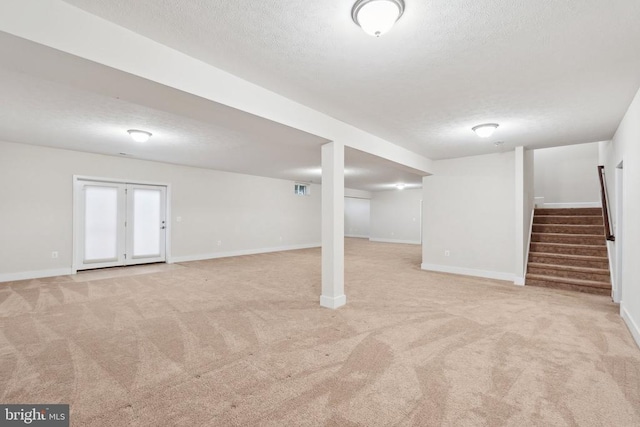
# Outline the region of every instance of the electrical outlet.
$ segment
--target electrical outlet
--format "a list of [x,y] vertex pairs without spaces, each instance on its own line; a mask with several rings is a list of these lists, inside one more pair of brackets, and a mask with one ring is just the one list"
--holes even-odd
[[218,240],[217,243],[218,246],[221,246],[222,245],[222,241],[220,240]]
[[449,250],[445,250],[444,252],[444,256],[448,257],[450,256],[450,252]]
[[176,222],[180,223],[181,221],[182,223],[182,218],[181,216],[177,216],[176,218]]
[[57,259],[58,257],[58,253],[57,251],[53,251],[51,254],[51,258],[53,259]]

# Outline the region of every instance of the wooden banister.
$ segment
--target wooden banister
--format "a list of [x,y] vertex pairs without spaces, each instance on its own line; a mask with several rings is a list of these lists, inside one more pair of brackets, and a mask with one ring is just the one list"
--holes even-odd
[[601,195],[603,214],[606,237],[607,240],[611,241],[615,241],[615,238],[610,220],[610,214],[609,210],[608,197],[606,185],[606,180],[605,175],[604,166],[600,165],[598,168],[598,172],[601,190]]

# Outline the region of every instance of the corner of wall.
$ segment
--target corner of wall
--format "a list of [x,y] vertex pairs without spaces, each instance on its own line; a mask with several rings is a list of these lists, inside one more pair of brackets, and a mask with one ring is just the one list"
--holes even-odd
[[640,350],[640,326],[633,318],[622,302],[620,306],[621,315],[634,339]]

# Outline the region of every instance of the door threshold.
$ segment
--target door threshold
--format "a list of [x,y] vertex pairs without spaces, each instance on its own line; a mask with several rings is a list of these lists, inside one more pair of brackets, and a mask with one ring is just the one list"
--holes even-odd
[[90,281],[115,278],[157,273],[174,270],[180,268],[186,268],[175,264],[169,264],[165,262],[159,262],[155,263],[141,264],[126,266],[119,266],[109,267],[87,270],[79,270],[76,275],[71,276],[75,282],[86,282]]

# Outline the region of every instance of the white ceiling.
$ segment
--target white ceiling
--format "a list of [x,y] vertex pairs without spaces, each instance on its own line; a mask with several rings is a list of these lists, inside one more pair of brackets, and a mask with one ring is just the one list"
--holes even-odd
[[[390,32],[377,40],[365,34],[350,19],[350,0],[245,0],[239,1],[177,0],[65,0],[85,10],[379,136],[434,159],[447,158],[493,152],[495,140],[505,141],[504,148],[522,145],[534,148],[610,139],[640,84],[640,0],[407,0],[405,13]],[[469,128],[483,122],[501,123],[493,139],[479,140]]]
[[[61,148],[96,153],[136,158],[299,181],[320,183],[320,147],[327,140],[153,82],[0,32],[0,140]],[[355,150],[348,150],[345,156],[346,174],[345,181],[346,187],[372,191],[390,189],[397,181],[420,186],[422,177],[415,171]],[[143,129],[153,132],[151,140],[143,144],[133,142],[126,132],[127,129]]]

